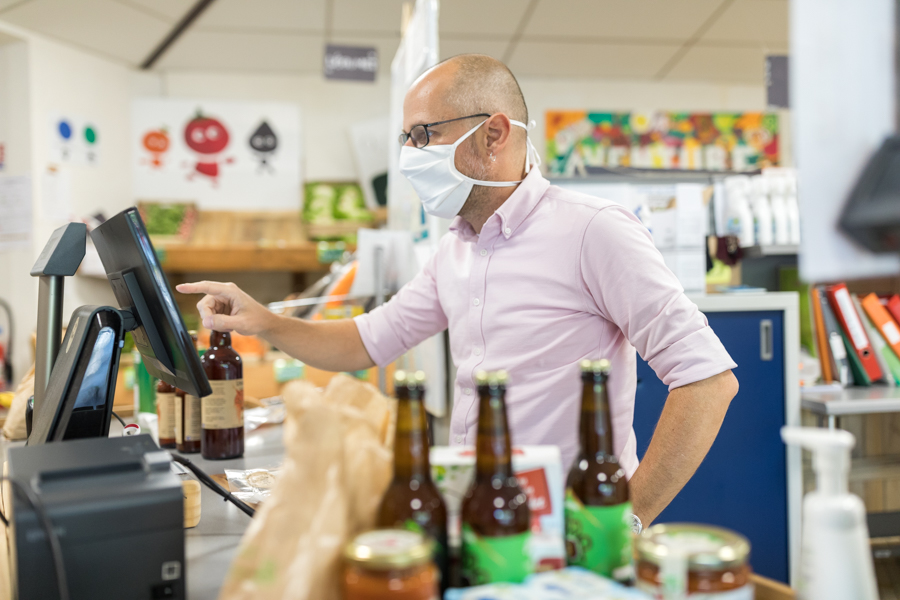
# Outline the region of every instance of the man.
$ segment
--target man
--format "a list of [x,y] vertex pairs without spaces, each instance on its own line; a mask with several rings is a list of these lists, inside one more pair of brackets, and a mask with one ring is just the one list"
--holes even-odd
[[[455,218],[433,259],[388,304],[354,320],[307,322],[273,315],[232,284],[206,282],[177,286],[182,293],[208,293],[198,304],[205,328],[258,335],[305,363],[330,371],[352,371],[386,364],[429,337],[449,327],[452,358],[457,367],[450,435],[452,444],[475,444],[478,408],[474,379],[476,370],[506,369],[511,375],[507,406],[514,444],[558,444],[567,469],[576,456],[580,398],[579,361],[604,357],[612,361],[610,388],[615,450],[630,479],[634,513],[645,524],[650,524],[690,478],[712,445],[738,384],[730,369],[736,366],[695,305],[688,300],[674,275],[667,269],[647,230],[626,210],[613,203],[551,186],[534,165],[536,157],[527,135],[528,113],[518,83],[504,64],[483,55],[461,55],[435,66],[415,82],[405,97],[400,170],[409,178],[429,213]],[[646,456],[638,466],[633,428],[636,348],[671,390]]]

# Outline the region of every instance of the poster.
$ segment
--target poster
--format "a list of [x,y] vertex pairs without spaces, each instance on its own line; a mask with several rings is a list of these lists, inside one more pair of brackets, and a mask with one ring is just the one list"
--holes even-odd
[[27,249],[31,247],[32,233],[32,210],[31,179],[27,176],[0,176],[0,251],[16,249]]
[[299,210],[301,203],[301,139],[299,106],[290,103],[206,101],[152,98],[136,100],[133,105],[131,142],[133,146],[134,200],[174,200],[195,202],[200,209],[235,210]]
[[759,112],[733,113],[635,112],[551,111],[546,112],[546,153],[551,176],[589,175],[592,171],[620,167],[651,169],[706,170],[717,171],[751,171],[779,164],[779,132],[777,115]]
[[48,118],[49,150],[49,159],[51,163],[58,163],[95,166],[99,163],[100,158],[101,138],[99,128],[94,120],[79,116],[59,113],[51,113]]

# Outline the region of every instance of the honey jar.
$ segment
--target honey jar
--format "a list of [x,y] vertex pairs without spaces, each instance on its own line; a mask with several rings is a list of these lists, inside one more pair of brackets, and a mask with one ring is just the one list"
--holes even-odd
[[691,524],[660,524],[649,528],[638,537],[636,547],[638,557],[636,587],[650,594],[657,600],[683,599],[698,600],[753,600],[754,595],[749,562],[750,544],[746,538],[730,530],[711,526]]
[[345,566],[343,583],[344,600],[374,600],[383,599],[406,600],[439,600],[440,575],[433,561],[433,542],[422,534],[406,530],[380,529],[361,534],[348,544],[344,553]]

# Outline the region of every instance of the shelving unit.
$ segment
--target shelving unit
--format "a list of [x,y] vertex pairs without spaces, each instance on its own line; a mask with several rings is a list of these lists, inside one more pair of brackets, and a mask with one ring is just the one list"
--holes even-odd
[[761,246],[757,245],[743,248],[744,258],[757,258],[769,256],[796,256],[799,252],[799,245],[793,244],[787,244],[785,245],[771,245]]

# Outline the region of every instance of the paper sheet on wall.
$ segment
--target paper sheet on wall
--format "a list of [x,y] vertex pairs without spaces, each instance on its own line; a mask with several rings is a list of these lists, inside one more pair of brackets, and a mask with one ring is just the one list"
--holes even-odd
[[32,237],[32,212],[31,179],[27,176],[0,176],[0,251],[24,248],[30,248]]
[[64,168],[49,170],[43,174],[41,181],[41,211],[45,220],[62,223],[69,222],[72,215],[71,188],[71,173]]

